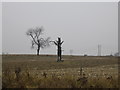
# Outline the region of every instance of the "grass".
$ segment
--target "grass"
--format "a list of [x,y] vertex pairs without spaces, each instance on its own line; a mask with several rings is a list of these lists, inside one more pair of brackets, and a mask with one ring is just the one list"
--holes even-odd
[[[56,56],[52,55],[42,55],[38,56],[34,55],[4,55],[2,56],[3,64],[3,69],[2,73],[3,73],[2,77],[3,81],[2,80],[3,84],[2,84],[4,88],[117,88],[118,86],[118,59],[117,57],[113,57],[107,56],[108,57],[103,56],[99,57],[91,56],[83,57],[85,56],[63,56],[63,58],[64,62],[56,62]],[[19,73],[16,73],[15,70],[18,70],[19,67],[20,69]]]

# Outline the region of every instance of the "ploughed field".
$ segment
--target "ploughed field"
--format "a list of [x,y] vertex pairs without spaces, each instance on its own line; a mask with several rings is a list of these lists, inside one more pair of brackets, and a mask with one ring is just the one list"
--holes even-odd
[[2,82],[3,88],[117,88],[118,86],[118,59],[117,57],[109,56],[99,56],[101,57],[95,56],[68,56],[66,55],[62,56],[62,60],[65,60],[62,62],[56,62],[57,57],[54,55],[38,55],[40,56],[32,55],[3,55],[2,58]]

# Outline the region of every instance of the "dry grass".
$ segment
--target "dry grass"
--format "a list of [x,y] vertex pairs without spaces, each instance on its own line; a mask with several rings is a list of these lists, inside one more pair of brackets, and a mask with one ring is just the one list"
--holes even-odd
[[[43,56],[27,55],[7,55],[3,56],[3,77],[2,75],[3,83],[3,88],[117,88],[118,86],[118,68],[117,64],[118,58],[114,57],[89,57],[69,56],[64,56],[64,62],[56,62],[56,56],[52,56],[46,55],[48,56],[41,55]],[[82,66],[82,70],[81,68]]]

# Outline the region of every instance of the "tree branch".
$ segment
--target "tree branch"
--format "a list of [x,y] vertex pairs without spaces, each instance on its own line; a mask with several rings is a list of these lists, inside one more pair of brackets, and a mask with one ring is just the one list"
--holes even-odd
[[59,44],[61,44],[65,41],[63,41]]
[[35,43],[38,45],[38,44],[35,40],[35,39],[31,33],[30,35]]
[[54,41],[54,44],[57,45],[58,45],[57,41]]

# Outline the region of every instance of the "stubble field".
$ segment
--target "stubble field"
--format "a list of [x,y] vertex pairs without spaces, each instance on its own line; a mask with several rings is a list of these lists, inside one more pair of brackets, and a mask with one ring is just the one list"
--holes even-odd
[[118,88],[118,57],[108,56],[99,56],[101,57],[93,56],[64,56],[62,57],[64,61],[62,62],[56,62],[56,58],[58,58],[54,55],[42,55],[38,56],[34,55],[3,55],[2,58],[2,84],[3,88]]

